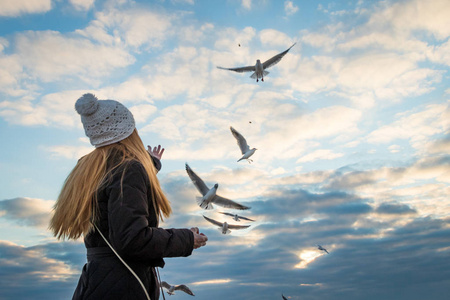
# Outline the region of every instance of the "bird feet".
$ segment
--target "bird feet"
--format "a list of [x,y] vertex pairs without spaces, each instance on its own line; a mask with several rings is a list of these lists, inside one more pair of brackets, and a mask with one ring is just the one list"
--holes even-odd
[[264,81],[263,77],[261,80],[262,81]]

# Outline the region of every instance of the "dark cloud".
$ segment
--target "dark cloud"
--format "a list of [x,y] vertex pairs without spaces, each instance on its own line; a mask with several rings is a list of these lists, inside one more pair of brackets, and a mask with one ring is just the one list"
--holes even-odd
[[42,245],[33,247],[25,247],[6,241],[0,241],[0,298],[5,300],[10,299],[70,299],[77,282],[79,274],[79,268],[82,261],[79,254],[82,244],[68,243]]
[[413,214],[417,213],[417,211],[409,206],[407,205],[402,204],[386,203],[382,203],[376,210],[377,213],[382,214],[394,214],[398,215],[405,214]]
[[26,226],[30,226],[47,227],[50,219],[51,207],[54,201],[48,201],[37,199],[18,197],[20,198],[9,199],[0,201],[0,212],[4,213],[2,217],[12,220],[21,225]]

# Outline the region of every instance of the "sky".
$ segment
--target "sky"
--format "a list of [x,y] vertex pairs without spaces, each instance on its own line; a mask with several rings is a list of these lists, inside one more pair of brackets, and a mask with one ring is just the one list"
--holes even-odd
[[[450,291],[450,2],[446,0],[365,1],[175,0],[136,1],[124,0],[0,0],[0,292],[0,299],[70,299],[87,258],[82,240],[57,241],[47,229],[53,206],[64,181],[78,159],[93,150],[73,105],[83,93],[94,93],[98,98],[122,101],[134,114],[138,131],[146,145],[165,147],[159,179],[175,213],[160,225],[164,228],[188,228],[196,226],[210,238],[206,247],[196,250],[187,258],[168,258],[160,278],[172,284],[187,284],[199,299],[282,299],[281,294],[292,300],[339,299],[443,299]],[[216,207],[213,211],[203,211],[194,200],[199,194],[185,172],[185,162],[211,187],[218,182],[218,194],[252,208],[238,213],[255,220],[237,222],[220,212],[237,212]],[[251,73],[237,73],[216,68],[254,65],[257,58],[264,61],[296,44],[261,82],[250,78]],[[256,150],[251,164],[240,160],[241,154],[229,126],[239,131]],[[232,224],[245,224],[251,227],[223,235],[201,215]],[[178,292],[169,299],[192,299],[188,295]],[[316,249],[319,244],[327,249],[329,254]]]

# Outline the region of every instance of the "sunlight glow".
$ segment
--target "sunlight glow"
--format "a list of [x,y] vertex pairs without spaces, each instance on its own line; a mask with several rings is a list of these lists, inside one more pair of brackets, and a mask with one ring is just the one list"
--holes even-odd
[[298,264],[293,267],[299,269],[304,269],[319,256],[323,255],[324,254],[315,250],[314,251],[310,250],[303,250],[298,255],[300,259],[300,261]]
[[200,285],[217,284],[223,284],[228,283],[234,280],[230,279],[213,279],[211,280],[202,281],[191,283],[194,285]]

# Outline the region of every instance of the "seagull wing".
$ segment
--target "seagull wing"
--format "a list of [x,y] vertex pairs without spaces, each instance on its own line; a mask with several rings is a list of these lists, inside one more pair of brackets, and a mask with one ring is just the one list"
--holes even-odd
[[183,285],[177,285],[175,288],[175,290],[180,290],[192,296],[196,296],[194,294],[186,285],[182,284]]
[[228,228],[231,229],[244,229],[250,227],[250,225],[236,225],[228,224]]
[[237,131],[232,127],[230,125],[230,129],[233,135],[237,141],[237,143],[240,149],[242,154],[245,154],[249,149],[249,147],[247,143],[245,138]]
[[220,227],[224,226],[223,225],[223,223],[217,221],[209,218],[203,215],[204,218],[211,223]]
[[250,221],[255,221],[252,219],[241,216],[237,216],[241,219],[242,219]]
[[220,212],[220,213],[226,215],[235,217],[234,216],[234,215],[230,213],[224,212]]
[[283,295],[282,293],[282,298],[285,300],[289,300]]
[[187,163],[185,164],[187,173],[194,184],[200,193],[204,196],[209,190],[209,189],[205,184],[201,178],[191,169]]
[[236,209],[243,210],[250,209],[250,207],[245,206],[226,198],[220,197],[222,196],[215,195],[211,201],[214,203],[223,207]]
[[254,72],[256,70],[255,66],[238,67],[236,68],[226,68],[218,66],[216,67],[219,69],[234,71],[239,73],[248,72]]
[[278,63],[288,52],[296,43],[293,44],[293,45],[286,50],[274,56],[263,63],[263,69],[266,69]]
[[169,290],[171,286],[166,282],[164,281],[161,282],[162,287],[167,289],[168,290]]

